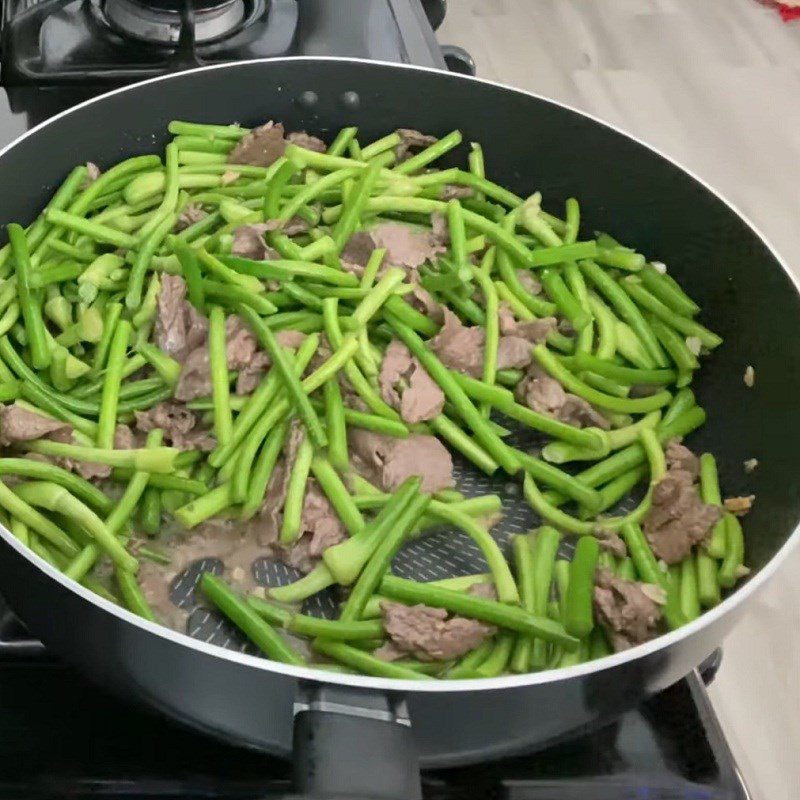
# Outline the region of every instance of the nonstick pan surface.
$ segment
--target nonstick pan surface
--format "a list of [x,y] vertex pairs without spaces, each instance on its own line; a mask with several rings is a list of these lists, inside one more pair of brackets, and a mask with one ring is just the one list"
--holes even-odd
[[[357,125],[365,142],[398,127],[413,127],[439,135],[459,127],[466,141],[481,141],[492,178],[523,196],[541,189],[547,208],[558,209],[569,195],[580,198],[587,233],[603,229],[664,263],[703,308],[702,320],[726,341],[707,361],[693,387],[709,415],[708,423],[688,441],[694,450],[715,452],[721,467],[721,482],[727,495],[756,493],[756,505],[745,521],[748,563],[755,572],[730,598],[689,626],[633,650],[570,669],[481,681],[413,683],[313,672],[252,657],[236,634],[202,607],[192,613],[188,637],[142,621],[63,578],[0,529],[0,585],[11,604],[44,642],[114,690],[144,700],[191,724],[246,745],[286,754],[290,746],[292,704],[299,684],[307,680],[404,694],[420,754],[429,763],[456,763],[543,742],[620,711],[685,674],[717,646],[748,598],[776,568],[794,541],[800,508],[796,477],[800,473],[799,424],[795,398],[800,394],[800,303],[795,282],[777,255],[733,207],[680,167],[622,132],[552,101],[484,81],[424,69],[347,60],[303,58],[241,63],[190,71],[122,89],[72,109],[34,129],[0,153],[1,219],[29,222],[72,166],[90,160],[104,167],[131,155],[162,150],[170,119],[255,125],[269,118],[329,139],[343,125]],[[465,537],[441,532],[407,547],[394,566],[398,574],[423,580],[481,570],[481,560]],[[506,516],[495,531],[500,541],[535,524],[515,481],[489,480],[462,464],[458,470],[460,487],[470,494],[494,491],[503,494]],[[269,586],[293,579],[285,568],[261,561],[255,566],[260,579]],[[181,603],[193,603],[192,574],[176,579],[173,596]],[[331,613],[331,597],[325,594],[308,604],[312,613]],[[756,368],[756,386],[747,390],[741,378],[748,363]],[[757,457],[760,467],[746,475],[743,461]],[[464,162],[465,149],[451,159]]]

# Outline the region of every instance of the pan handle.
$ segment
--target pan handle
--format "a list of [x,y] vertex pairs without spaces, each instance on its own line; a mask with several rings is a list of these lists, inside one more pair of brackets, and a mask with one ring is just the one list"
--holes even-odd
[[419,800],[421,793],[419,766],[406,704],[402,697],[352,687],[308,683],[300,685],[294,709],[293,760],[295,792],[321,798],[330,797],[365,798],[377,800]]

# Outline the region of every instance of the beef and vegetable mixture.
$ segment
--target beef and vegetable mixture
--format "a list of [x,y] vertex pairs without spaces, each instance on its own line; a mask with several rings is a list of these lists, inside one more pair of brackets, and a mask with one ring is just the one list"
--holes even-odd
[[[203,573],[197,592],[270,659],[394,678],[472,678],[566,666],[639,644],[698,616],[746,574],[740,516],[753,498],[722,499],[713,455],[696,455],[680,442],[706,419],[690,388],[695,369],[722,340],[695,319],[700,309],[660,265],[603,233],[589,236],[573,198],[559,215],[545,211],[538,191],[525,199],[486,178],[481,145],[470,145],[467,168],[438,168],[439,159],[462,145],[458,130],[438,138],[402,128],[368,144],[346,127],[329,143],[271,122],[254,129],[173,121],[164,158],[144,154],[113,165],[76,167],[30,227],[8,224],[8,243],[0,252],[0,506],[3,524],[27,547],[76,582],[148,619],[185,629],[186,615],[170,601],[170,587],[197,560],[217,557],[224,568]],[[442,527],[468,535],[485,559],[485,572],[420,583],[392,574],[392,561],[405,544]],[[454,484],[453,455],[488,475],[505,474],[535,511],[543,526],[513,538],[507,556],[491,533],[502,513],[499,495],[464,496]],[[252,562],[266,557],[297,569],[300,579],[272,590],[255,584]],[[304,599],[337,589],[340,614],[333,620],[302,612]],[[537,447],[519,445],[519,430],[537,433]]]

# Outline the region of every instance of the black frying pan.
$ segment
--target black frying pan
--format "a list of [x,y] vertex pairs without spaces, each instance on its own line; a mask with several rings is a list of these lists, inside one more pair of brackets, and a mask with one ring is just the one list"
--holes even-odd
[[[227,740],[287,756],[292,748],[293,710],[298,789],[409,798],[419,792],[414,753],[427,765],[446,765],[484,759],[548,741],[619,712],[686,674],[717,646],[754,593],[777,568],[797,539],[800,418],[794,408],[800,392],[800,301],[794,281],[770,247],[732,207],[692,175],[639,142],[589,117],[544,99],[490,83],[433,71],[340,59],[283,59],[213,67],[153,80],[91,101],[42,124],[0,154],[1,221],[30,221],[72,166],[90,159],[104,167],[131,155],[163,149],[169,119],[256,124],[271,118],[327,138],[342,126],[356,124],[364,142],[402,125],[440,134],[459,127],[466,141],[481,141],[493,179],[524,196],[539,188],[555,209],[570,195],[579,197],[587,228],[606,230],[665,263],[703,308],[703,320],[727,341],[706,363],[695,387],[710,419],[690,444],[717,454],[726,493],[756,493],[756,506],[745,522],[748,563],[755,569],[751,578],[718,607],[682,629],[624,653],[568,669],[479,681],[419,683],[329,674],[279,664],[173,632],[135,617],[59,575],[0,528],[0,586],[11,604],[48,647],[81,667],[98,682]],[[756,386],[745,390],[741,377],[747,364],[756,366]],[[407,575],[422,577],[419,558],[400,563]],[[743,460],[755,457],[761,465],[751,476],[744,473]],[[518,527],[533,520],[511,514]]]

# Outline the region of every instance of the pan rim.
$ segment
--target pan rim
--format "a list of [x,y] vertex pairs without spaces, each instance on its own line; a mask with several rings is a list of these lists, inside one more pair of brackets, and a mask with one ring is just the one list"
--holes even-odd
[[[695,634],[705,627],[724,618],[769,581],[800,542],[800,519],[789,537],[763,568],[719,604],[688,624],[635,647],[575,666],[502,677],[451,681],[406,680],[329,673],[314,668],[289,665],[207,643],[143,618],[97,595],[63,574],[19,542],[4,526],[0,525],[0,535],[6,543],[57,583],[108,613],[172,643],[247,667],[309,681],[383,691],[433,693],[453,693],[522,688],[565,681],[616,668],[649,657]],[[179,80],[195,74],[277,62],[341,62],[372,66],[388,67],[427,74],[447,75],[452,79],[487,85],[549,103],[586,118],[640,145],[679,169],[729,208],[762,242],[800,295],[800,276],[795,276],[784,259],[756,225],[734,204],[697,174],[660,150],[620,127],[593,114],[542,94],[525,90],[500,82],[421,66],[369,59],[332,56],[289,56],[278,58],[251,59],[207,66],[159,76],[115,89],[66,109],[26,131],[0,150],[0,158],[28,138],[64,117],[109,97],[162,81]]]

